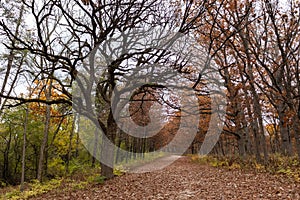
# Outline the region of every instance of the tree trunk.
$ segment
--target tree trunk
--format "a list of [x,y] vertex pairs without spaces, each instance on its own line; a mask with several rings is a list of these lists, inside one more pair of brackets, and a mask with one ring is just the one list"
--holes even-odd
[[[45,122],[43,139],[40,150],[40,153],[38,165],[38,169],[37,178],[39,182],[42,182],[42,177],[44,168],[44,164],[45,152],[47,146],[48,140],[49,131],[50,127],[51,109],[51,105],[48,105],[47,103],[46,107]],[[51,78],[49,86],[47,88],[47,84],[46,82],[45,90],[46,100],[50,100],[51,96],[52,84],[52,80]]]
[[67,175],[69,172],[69,165],[72,155],[72,142],[75,130],[76,116],[75,114],[74,117],[72,124],[72,129],[70,133],[69,142],[69,144],[67,156],[66,171]]
[[98,129],[96,129],[94,133],[94,142],[93,151],[92,160],[91,167],[94,168],[95,166],[97,155],[98,148],[99,138],[98,133]]
[[292,150],[292,146],[289,135],[288,130],[287,123],[285,120],[284,104],[282,101],[278,107],[278,114],[279,120],[280,134],[282,143],[281,146],[282,147],[281,150],[283,155],[291,156],[293,154]]
[[6,143],[6,147],[4,152],[3,171],[2,176],[4,180],[8,180],[10,177],[9,159],[9,154],[11,145],[12,135],[12,130],[10,126],[9,131],[9,136]]
[[121,159],[120,150],[122,139],[121,141],[120,134],[118,134],[117,141],[117,145],[118,149],[117,149],[115,162],[117,163],[123,161]]
[[240,101],[236,102],[236,108],[237,114],[238,112],[236,119],[237,117],[236,124],[237,129],[236,132],[238,136],[239,134],[238,143],[238,147],[239,155],[243,158],[245,157],[246,151],[246,138],[248,133],[245,130],[246,125],[245,121],[245,117],[244,110],[243,111]]
[[300,120],[298,116],[296,114],[293,119],[293,130],[296,143],[296,148],[298,157],[300,160]]
[[114,143],[116,135],[117,129],[117,125],[113,117],[112,111],[110,108],[110,111],[107,122],[107,131],[104,136],[103,134],[101,148],[101,157],[100,161],[101,165],[101,176],[106,177],[104,178],[110,179],[114,177],[113,171],[114,163],[114,154],[115,148],[114,144],[112,145],[111,143]]
[[[268,154],[266,142],[264,129],[262,115],[261,107],[259,102],[259,98],[256,90],[255,89],[254,85],[251,82],[251,90],[253,97],[254,117],[257,121],[258,129],[258,136],[260,144],[263,150],[264,160],[265,165],[268,161]],[[250,78],[251,76],[253,81],[254,81],[253,74],[250,74]],[[251,72],[249,73],[252,73],[252,70],[250,70]]]
[[42,175],[44,168],[44,157],[47,144],[48,140],[49,129],[50,125],[50,105],[47,105],[46,108],[46,117],[45,121],[44,134],[43,139],[40,150],[40,153],[38,165],[38,171],[37,178],[41,183],[42,181]]
[[[80,129],[79,131],[80,127],[79,124],[77,124],[77,128],[76,139],[75,157],[78,158],[79,154],[79,148],[80,140],[79,133]],[[80,115],[76,115],[75,118],[76,118],[75,123],[78,123],[79,123],[80,119]]]
[[21,178],[20,191],[22,192],[24,189],[25,171],[25,166],[26,150],[26,140],[27,132],[28,112],[29,114],[28,106],[26,106],[26,111],[24,124],[23,141],[22,159],[22,167]]
[[[264,163],[267,163],[268,159],[268,155],[265,137],[264,129],[263,125],[262,112],[261,108],[260,101],[257,91],[254,84],[255,82],[255,78],[253,72],[253,67],[251,63],[248,63],[247,66],[247,72],[246,72],[250,80],[249,79],[250,87],[250,91],[253,98],[253,119],[254,131],[256,147],[256,151],[257,161],[261,162],[260,149],[261,148],[262,148],[264,157]],[[246,49],[247,47],[248,49],[248,45],[246,41],[244,41]],[[251,58],[247,52],[248,58],[249,59]]]

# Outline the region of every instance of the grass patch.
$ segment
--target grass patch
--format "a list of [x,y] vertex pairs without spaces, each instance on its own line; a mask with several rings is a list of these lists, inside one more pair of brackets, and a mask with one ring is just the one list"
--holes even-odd
[[300,182],[300,161],[296,156],[292,157],[288,157],[282,156],[278,154],[275,154],[270,156],[268,165],[267,165],[266,169],[269,173],[283,175],[293,179],[294,180],[298,182]]
[[192,161],[201,165],[209,165],[215,167],[220,167],[225,168],[229,170],[239,169],[243,170],[247,170],[264,173],[269,173],[275,175],[281,175],[297,182],[300,182],[300,160],[296,157],[289,157],[283,156],[279,154],[273,154],[269,156],[269,162],[265,165],[258,163],[254,157],[248,157],[243,159],[239,157],[219,157],[211,155],[206,156],[192,155],[188,155]]
[[[89,187],[95,185],[104,184],[106,178],[100,175],[101,170],[99,163],[94,169],[89,166],[80,163],[74,160],[70,163],[69,169],[69,173],[64,175],[63,177],[58,177],[54,179],[44,181],[43,183],[40,183],[36,180],[25,184],[25,190],[22,192],[20,192],[20,186],[10,186],[4,185],[1,181],[1,186],[5,186],[0,190],[0,199],[6,200],[11,199],[11,200],[28,199],[50,192],[74,191],[87,189]],[[123,162],[115,166],[114,171],[114,175],[121,176],[125,173],[127,168],[132,167],[151,162],[156,159],[168,155],[162,152],[154,154],[146,153],[144,157],[140,158],[132,159],[127,162]]]
[[106,179],[106,177],[98,175],[94,176],[92,176],[88,177],[87,181],[89,182],[87,183],[98,184],[104,184],[104,183]]
[[71,173],[70,173],[64,177],[61,177],[45,181],[42,183],[40,183],[36,180],[25,184],[25,190],[22,192],[20,192],[20,186],[8,186],[1,189],[2,191],[0,194],[0,199],[6,200],[11,199],[11,200],[26,199],[30,199],[31,197],[35,197],[53,191],[57,191],[58,192],[71,190],[72,191],[85,189],[91,184],[96,184],[101,183],[104,181],[99,178],[100,171],[100,167],[92,168],[88,166],[83,167],[78,164],[74,164]]
[[26,190],[22,192],[17,188],[12,189],[8,192],[2,195],[1,194],[1,199],[9,199],[13,200],[26,199],[40,195],[46,193],[59,187],[60,187],[62,179],[53,179],[44,183],[40,183],[36,180],[35,180],[27,185],[27,189]]

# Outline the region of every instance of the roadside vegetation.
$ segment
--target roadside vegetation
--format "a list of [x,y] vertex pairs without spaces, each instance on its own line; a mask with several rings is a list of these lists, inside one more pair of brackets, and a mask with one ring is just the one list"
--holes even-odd
[[[27,199],[39,196],[43,194],[55,191],[60,192],[72,191],[83,190],[89,187],[105,183],[106,178],[100,175],[101,168],[99,163],[92,167],[90,164],[86,164],[80,163],[73,161],[70,167],[70,173],[50,179],[48,179],[41,183],[38,180],[34,179],[24,185],[24,190],[22,193],[20,190],[20,185],[7,185],[3,182],[1,182],[0,193],[0,199],[2,200],[10,199],[14,200],[23,199]],[[154,155],[152,154],[145,154],[143,158],[138,158],[129,160],[126,162],[121,162],[115,167],[114,172],[114,176],[122,176],[128,169],[152,162],[154,160],[167,155],[167,154],[162,152]],[[62,172],[57,174],[64,174]]]
[[189,155],[194,163],[198,163],[202,165],[209,165],[213,167],[220,168],[224,168],[229,170],[233,170],[252,171],[259,173],[268,173],[274,175],[282,176],[292,180],[300,183],[300,163],[299,159],[295,156],[296,157],[288,157],[282,156],[278,154],[274,154],[270,155],[270,158],[268,163],[264,165],[256,161],[255,157],[248,157],[243,159],[238,156],[225,156],[221,157],[221,156],[210,155],[206,156],[193,155]]

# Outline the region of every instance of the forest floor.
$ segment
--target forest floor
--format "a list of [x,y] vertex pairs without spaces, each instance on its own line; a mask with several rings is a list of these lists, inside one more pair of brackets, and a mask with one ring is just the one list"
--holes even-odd
[[[192,161],[190,157],[181,157],[168,167],[156,171],[141,173],[129,173],[107,181],[103,184],[98,184],[90,185],[84,189],[77,190],[65,188],[61,191],[55,190],[32,199],[71,199],[104,199],[120,199],[129,200],[134,199],[138,200],[143,199],[153,200],[160,199],[179,199],[177,200],[192,199],[198,200],[201,199],[300,199],[300,184],[281,176],[277,176],[265,173],[257,173],[253,171],[244,171],[237,169],[230,170],[223,168],[217,168],[207,165],[201,165]],[[176,157],[168,157],[160,158],[153,162],[140,167],[134,170],[142,172],[149,169],[155,168]]]

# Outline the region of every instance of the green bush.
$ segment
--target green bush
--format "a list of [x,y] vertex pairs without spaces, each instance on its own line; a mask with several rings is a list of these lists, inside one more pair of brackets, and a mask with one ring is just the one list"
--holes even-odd
[[0,198],[5,199],[17,200],[22,199],[29,199],[30,197],[34,197],[41,194],[46,193],[57,188],[61,185],[61,179],[53,179],[44,183],[40,183],[36,180],[33,180],[32,183],[29,184],[29,190],[25,190],[24,192],[20,192],[20,190],[19,189],[15,189],[7,193],[3,196]]
[[106,179],[106,177],[98,175],[96,176],[91,176],[87,179],[89,183],[103,184]]
[[48,166],[48,174],[54,177],[63,177],[65,174],[66,169],[65,168],[65,164],[63,160],[60,157],[56,157],[56,158],[50,160]]
[[1,181],[0,182],[0,188],[8,186],[7,185],[5,182]]

